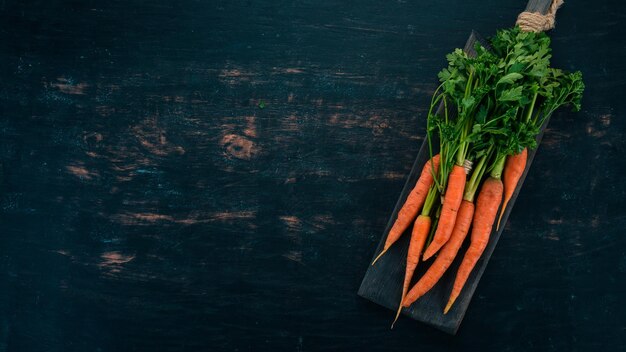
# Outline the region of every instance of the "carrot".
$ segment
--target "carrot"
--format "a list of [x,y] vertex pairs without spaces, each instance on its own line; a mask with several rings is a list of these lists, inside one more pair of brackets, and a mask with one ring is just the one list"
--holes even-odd
[[480,159],[467,183],[466,183],[462,202],[459,208],[453,231],[449,240],[443,247],[439,255],[424,275],[410,291],[403,302],[403,306],[408,307],[416,300],[428,292],[440,279],[449,267],[455,258],[469,230],[472,220],[474,212],[474,197],[480,181],[486,169],[486,162],[491,156],[492,147],[489,147]]
[[428,270],[410,291],[403,301],[402,305],[407,308],[414,302],[430,290],[440,279],[451,264],[456,256],[469,230],[474,212],[474,204],[468,200],[463,200],[460,207],[452,234],[449,240],[442,249],[439,255]]
[[[402,294],[400,302],[402,303],[407,292],[413,275],[418,264],[425,243],[428,236],[431,224],[431,219],[429,216],[419,215],[416,220],[413,229],[408,251],[406,268]],[[395,318],[394,323],[398,318],[403,304],[400,304]]]
[[497,224],[496,229],[499,229],[502,218],[508,204],[526,167],[527,159],[527,148],[524,148],[521,153],[508,156],[503,173],[502,177],[504,188],[504,198],[502,208]]
[[461,166],[455,164],[449,176],[445,197],[444,198],[442,212],[440,216],[437,230],[431,243],[424,254],[423,260],[427,260],[433,255],[447,242],[451,235],[456,219],[458,210],[462,200],[463,196],[466,178],[465,169]]
[[438,153],[425,163],[420,176],[415,186],[407,198],[404,204],[398,213],[397,218],[388,234],[384,247],[381,253],[372,261],[373,266],[382,256],[401,236],[418,214],[419,210],[423,206],[429,190],[434,182],[433,172],[437,172],[439,167],[440,157]]
[[412,278],[420,258],[425,243],[430,233],[430,229],[432,222],[430,214],[438,198],[438,188],[434,185],[429,188],[422,211],[415,222],[412,233],[407,256],[407,262],[401,297],[396,315],[391,327],[393,327],[401,312],[402,307],[402,303],[407,292]]
[[[498,173],[495,178],[492,170],[492,177],[487,178],[477,198],[475,216],[472,224],[471,243],[458,270],[449,300],[444,310],[445,315],[452,306],[463,288],[470,274],[487,245],[502,197],[503,191],[503,184]],[[502,167],[499,168],[501,174]],[[503,156],[502,163],[505,160]]]

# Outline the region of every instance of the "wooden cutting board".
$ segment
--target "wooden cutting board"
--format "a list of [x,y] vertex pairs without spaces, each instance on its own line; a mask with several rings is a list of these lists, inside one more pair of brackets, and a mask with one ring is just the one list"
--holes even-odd
[[[482,275],[501,235],[506,226],[502,225],[499,231],[493,230],[488,244],[483,255],[472,272],[463,290],[452,309],[444,316],[443,309],[448,299],[457,270],[468,245],[467,240],[456,259],[441,280],[425,295],[408,308],[402,310],[402,314],[451,334],[455,334],[459,327]],[[402,285],[404,278],[405,263],[410,236],[405,235],[373,266],[369,266],[359,289],[358,295],[395,312],[398,306],[402,291]],[[383,248],[387,235],[408,195],[413,188],[429,155],[428,145],[426,139],[422,145],[400,196],[373,257],[374,258]],[[536,150],[529,150],[527,165],[509,204],[503,216],[503,223],[505,225],[534,158]],[[527,4],[526,11],[545,13],[551,4],[551,0],[532,0]],[[472,32],[465,46],[464,50],[470,55],[474,54],[474,46],[477,41],[486,46],[487,44],[478,33]],[[422,276],[433,260],[420,264],[414,276],[414,282]],[[547,120],[536,139],[539,146],[548,122]],[[390,323],[394,315],[390,312]],[[405,232],[410,233],[411,227]]]

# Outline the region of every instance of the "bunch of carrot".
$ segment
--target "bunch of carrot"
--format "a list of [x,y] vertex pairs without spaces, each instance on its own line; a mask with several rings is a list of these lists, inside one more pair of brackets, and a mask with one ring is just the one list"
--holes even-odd
[[[448,66],[439,73],[441,83],[433,95],[427,121],[427,133],[431,158],[425,165],[415,186],[402,207],[388,235],[383,249],[372,264],[376,263],[413,223],[401,298],[396,319],[403,307],[407,307],[428,292],[441,278],[456,257],[471,227],[470,244],[462,259],[444,314],[450,310],[487,245],[499,211],[500,219],[526,167],[527,150],[537,147],[536,137],[545,121],[560,106],[570,104],[578,111],[584,87],[581,72],[567,73],[550,67],[551,50],[549,37],[542,33],[524,32],[517,27],[500,31],[490,41],[491,51],[477,44],[475,57],[470,57],[459,49],[448,55]],[[436,255],[435,259],[426,272],[409,291],[418,262],[428,260]]]

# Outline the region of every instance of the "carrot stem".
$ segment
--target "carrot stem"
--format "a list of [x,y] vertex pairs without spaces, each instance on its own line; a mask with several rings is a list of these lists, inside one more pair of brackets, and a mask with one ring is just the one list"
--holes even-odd
[[437,209],[436,213],[435,218],[431,227],[429,235],[426,242],[425,249],[429,246],[433,239],[439,220],[442,208],[440,203]]
[[435,200],[437,199],[438,192],[436,187],[431,186],[426,197],[423,208],[422,209],[421,215],[428,216],[429,216],[431,210]]
[[528,112],[526,116],[526,122],[529,122],[533,111],[534,109],[535,103],[537,99],[538,95],[538,94],[537,90],[534,95],[530,106],[528,110]]
[[492,169],[490,173],[490,176],[500,181],[503,170],[506,158],[506,154],[498,154],[495,161]]
[[468,182],[467,183],[465,193],[463,199],[473,203],[474,198],[479,184],[486,169],[486,162],[491,155],[492,146],[490,145],[486,154],[481,157]]

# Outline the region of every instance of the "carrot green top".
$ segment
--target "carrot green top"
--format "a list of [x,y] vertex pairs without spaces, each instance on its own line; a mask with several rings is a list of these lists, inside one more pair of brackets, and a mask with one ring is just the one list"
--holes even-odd
[[[463,198],[472,199],[483,176],[488,171],[492,177],[499,178],[507,155],[515,154],[526,148],[535,149],[537,135],[546,119],[561,105],[571,104],[575,111],[579,110],[584,86],[581,72],[569,73],[550,67],[551,50],[549,37],[544,33],[525,32],[515,27],[499,31],[490,41],[492,49],[488,50],[479,44],[476,45],[476,57],[470,57],[459,48],[447,55],[448,65],[438,75],[441,83],[433,95],[427,121],[427,135],[432,157],[434,136],[439,137],[440,168],[435,181],[438,192],[443,195],[451,169],[455,165],[462,165],[466,159],[475,162],[475,169],[468,181],[468,187]],[[435,112],[440,103],[444,106],[441,113]]]

